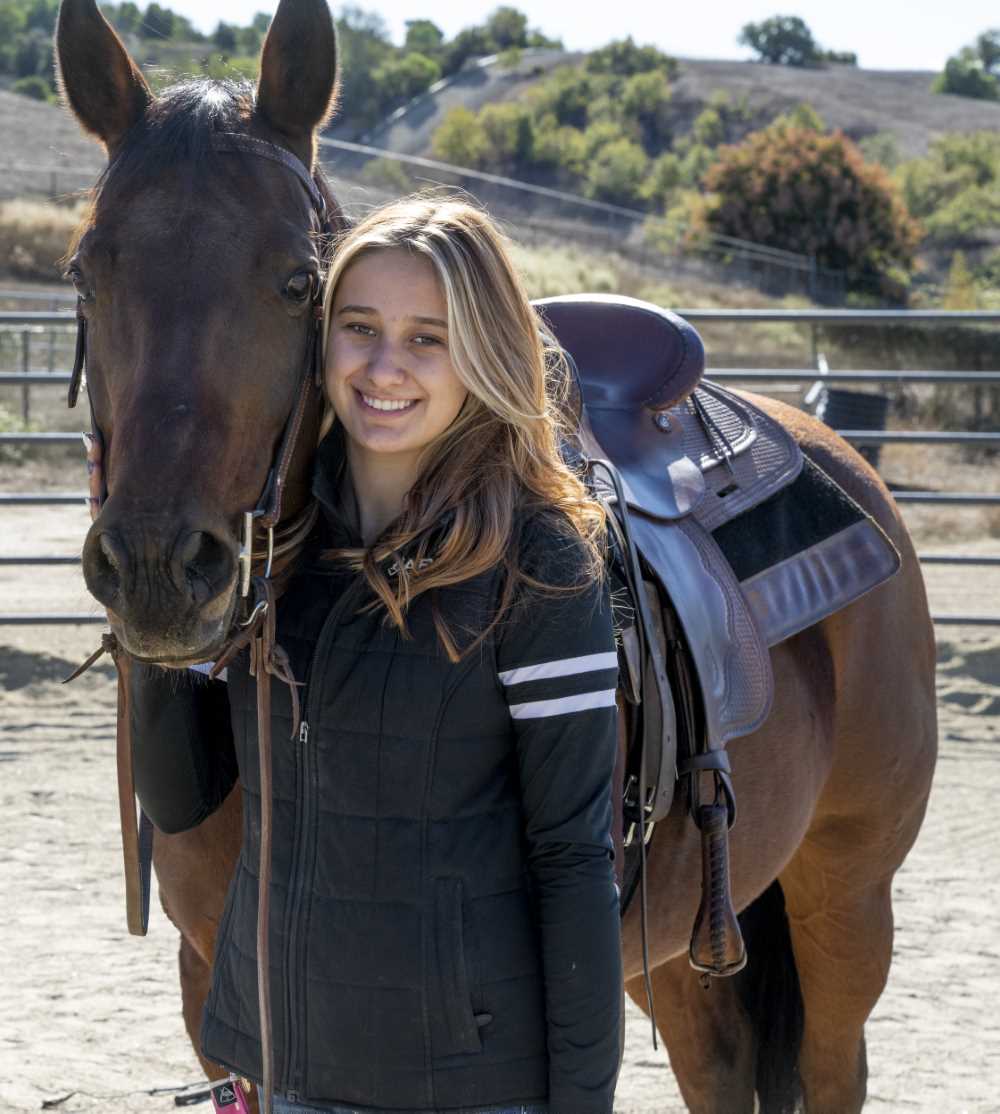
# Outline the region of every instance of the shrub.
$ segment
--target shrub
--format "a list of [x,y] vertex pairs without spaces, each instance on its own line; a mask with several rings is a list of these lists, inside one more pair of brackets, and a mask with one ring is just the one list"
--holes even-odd
[[487,146],[484,131],[475,114],[464,107],[457,107],[450,110],[434,134],[432,142],[433,152],[437,158],[456,165],[474,168],[478,167],[486,152]]
[[38,74],[21,78],[12,84],[11,91],[17,94],[23,95],[39,101],[49,101],[55,99],[55,92],[46,80]]
[[677,67],[676,61],[651,45],[638,47],[630,35],[627,39],[615,41],[589,55],[586,62],[586,69],[593,74],[608,74],[627,77],[637,74],[660,70],[669,78],[675,74]]
[[417,52],[386,60],[374,72],[372,79],[377,89],[382,111],[407,101],[425,91],[441,77],[441,70],[437,62]]
[[920,234],[919,226],[910,216],[897,189],[882,168],[866,164],[856,146],[839,132],[829,135],[783,124],[752,133],[741,145],[720,148],[717,162],[705,173],[704,184],[713,195],[706,217],[712,231],[808,255],[823,267],[846,271],[850,279],[858,282],[866,274],[885,277],[894,271],[909,271]]
[[621,138],[600,147],[587,169],[585,183],[585,192],[588,197],[625,206],[635,205],[642,200],[642,184],[648,170],[649,160],[642,148],[627,138]]
[[402,164],[394,159],[381,157],[372,160],[364,167],[361,176],[364,181],[373,185],[392,190],[400,194],[405,194],[413,190],[413,184],[406,170]]
[[480,112],[478,121],[482,131],[485,145],[484,158],[492,166],[506,170],[517,170],[531,162],[534,148],[534,128],[530,111],[520,104],[512,103],[486,105]]
[[924,220],[931,240],[945,244],[963,240],[980,240],[997,227],[1000,216],[1000,134],[992,132],[973,133],[943,136],[933,142],[926,157],[902,164],[897,172],[907,204],[914,215]]

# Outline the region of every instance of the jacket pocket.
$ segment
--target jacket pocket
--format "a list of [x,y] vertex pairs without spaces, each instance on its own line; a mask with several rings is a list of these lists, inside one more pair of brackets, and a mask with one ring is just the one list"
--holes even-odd
[[463,924],[462,882],[460,878],[436,878],[435,885],[435,934],[436,962],[440,991],[443,1024],[435,1027],[442,1034],[444,1047],[434,1049],[438,1055],[448,1055],[480,1052],[482,1048],[478,1025],[473,1011],[466,963]]

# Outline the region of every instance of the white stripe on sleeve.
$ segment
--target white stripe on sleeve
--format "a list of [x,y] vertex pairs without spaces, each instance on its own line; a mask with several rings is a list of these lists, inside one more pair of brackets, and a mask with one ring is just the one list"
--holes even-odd
[[[216,663],[211,661],[194,664],[188,667],[190,670],[207,675]],[[223,668],[215,679],[223,681],[227,681],[227,668]]]
[[507,670],[498,674],[500,680],[506,687],[532,681],[569,676],[595,671],[614,668],[618,666],[618,656],[616,651],[609,651],[556,660]]
[[510,705],[510,712],[513,719],[529,719],[542,718],[566,714],[587,710],[615,706],[616,689],[609,689],[603,691],[586,693],[554,699],[542,700]]

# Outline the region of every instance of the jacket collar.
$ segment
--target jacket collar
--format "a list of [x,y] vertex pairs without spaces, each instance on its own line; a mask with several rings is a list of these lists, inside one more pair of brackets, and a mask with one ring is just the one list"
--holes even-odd
[[[345,483],[347,466],[342,428],[336,423],[317,447],[312,484],[312,493],[319,503],[329,536],[331,548],[359,548],[363,546],[357,506],[350,483]],[[454,511],[449,511],[428,530],[431,552],[439,546],[454,520]],[[406,553],[400,555],[404,561],[412,560],[411,550],[415,552],[421,541],[416,538]],[[398,558],[391,557],[387,559],[389,575],[394,575]]]

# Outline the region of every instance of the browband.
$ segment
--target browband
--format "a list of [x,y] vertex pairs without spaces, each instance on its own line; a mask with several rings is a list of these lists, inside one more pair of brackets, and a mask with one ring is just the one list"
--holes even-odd
[[322,221],[326,218],[326,202],[312,175],[304,164],[293,154],[283,147],[255,137],[235,132],[217,132],[212,135],[212,149],[223,152],[245,152],[269,159],[282,165],[296,174],[306,189]]

